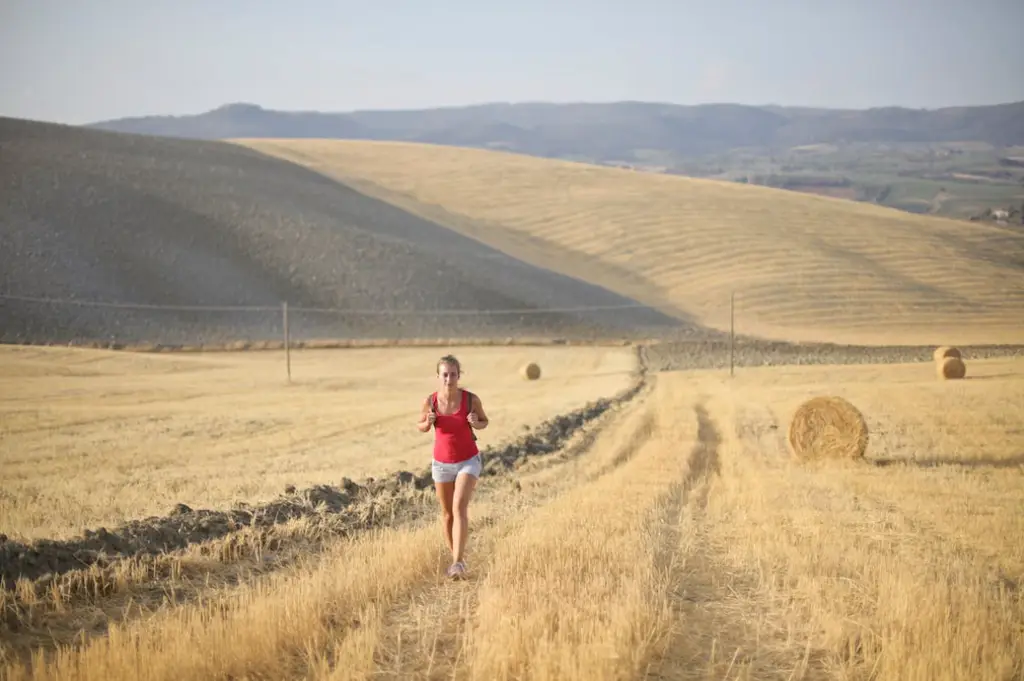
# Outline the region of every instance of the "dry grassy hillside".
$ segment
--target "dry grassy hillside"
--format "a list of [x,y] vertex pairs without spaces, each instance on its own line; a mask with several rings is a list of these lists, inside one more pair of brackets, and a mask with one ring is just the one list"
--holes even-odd
[[861,343],[959,343],[1020,342],[1024,330],[1024,232],[1010,228],[917,216],[864,204],[757,187],[618,170],[489,151],[417,144],[310,140],[240,140],[241,144],[305,165],[487,242],[528,261],[598,282],[637,299],[693,316],[698,322],[727,330],[730,294],[735,290],[737,332],[789,339]]
[[[292,337],[434,337],[531,335],[630,334],[637,327],[679,326],[679,321],[639,309],[582,315],[529,313],[537,308],[622,305],[633,302],[598,287],[532,267],[445,228],[358,193],[308,169],[230,144],[127,135],[0,117],[0,341],[67,342],[73,340],[129,342],[201,343],[282,338],[280,303],[289,302]],[[488,310],[488,315],[452,314],[458,310]],[[322,311],[322,307],[349,310],[351,314]],[[195,310],[193,306],[217,306],[215,310]]]

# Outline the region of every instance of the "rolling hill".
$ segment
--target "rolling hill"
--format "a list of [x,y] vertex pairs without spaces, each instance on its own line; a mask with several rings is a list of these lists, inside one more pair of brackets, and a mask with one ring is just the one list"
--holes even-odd
[[1024,154],[1024,102],[930,110],[889,107],[861,110],[839,110],[728,104],[678,105],[642,102],[552,104],[548,103],[492,104],[419,110],[328,112],[274,111],[252,104],[230,104],[197,115],[136,117],[95,123],[92,127],[117,131],[203,139],[248,138],[322,138],[417,142],[505,150],[547,158],[579,161],[694,177],[706,177],[836,196],[921,213],[971,218],[1009,209],[1019,224],[1024,196],[1024,168],[1013,161]]
[[1024,332],[1024,232],[1008,227],[915,215],[868,204],[733,183],[627,171],[494,151],[409,143],[324,140],[236,140],[238,144],[305,165],[426,218],[442,223],[537,265],[598,282],[620,293],[718,329],[728,329],[731,294],[736,293],[736,331],[781,339],[869,344],[1021,342]]
[[[595,285],[533,267],[457,233],[362,194],[303,167],[227,142],[156,138],[14,119],[0,119],[0,340],[6,342],[92,342],[197,344],[282,338],[282,302],[287,301],[292,339],[328,338],[562,335],[567,336],[611,335],[620,337],[667,328],[689,330],[689,326]],[[634,307],[590,312],[537,312],[538,308]],[[457,314],[461,310],[485,310],[488,314]]]

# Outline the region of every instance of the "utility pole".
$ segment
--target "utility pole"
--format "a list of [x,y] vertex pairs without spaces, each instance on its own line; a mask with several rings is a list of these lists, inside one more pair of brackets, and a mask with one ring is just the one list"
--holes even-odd
[[287,378],[289,384],[291,381],[290,356],[290,334],[288,316],[288,305],[286,300],[282,304],[284,340],[286,358]]
[[730,377],[734,377],[734,300],[735,294],[731,291],[730,300]]

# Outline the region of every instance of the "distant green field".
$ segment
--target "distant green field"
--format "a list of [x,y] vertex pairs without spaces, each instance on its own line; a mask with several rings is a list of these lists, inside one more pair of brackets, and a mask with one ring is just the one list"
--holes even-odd
[[746,182],[829,195],[859,201],[868,201],[915,213],[930,213],[964,219],[991,209],[1019,208],[1024,202],[1024,168],[1000,163],[1001,158],[1024,157],[1024,149],[1016,147],[997,149],[982,143],[880,145],[854,144],[843,146],[828,144],[799,146],[781,150],[739,149],[708,157],[681,159],[646,151],[636,154],[638,163],[665,164],[673,173]]

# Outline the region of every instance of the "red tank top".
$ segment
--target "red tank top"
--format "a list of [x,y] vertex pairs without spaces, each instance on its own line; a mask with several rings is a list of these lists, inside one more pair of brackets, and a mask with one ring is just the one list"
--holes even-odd
[[[435,423],[435,436],[433,456],[436,461],[443,463],[457,463],[470,459],[478,453],[478,448],[474,439],[472,429],[467,419],[470,407],[468,393],[463,389],[459,408],[454,414],[444,415],[437,412]],[[432,405],[437,405],[437,392],[431,394]]]

